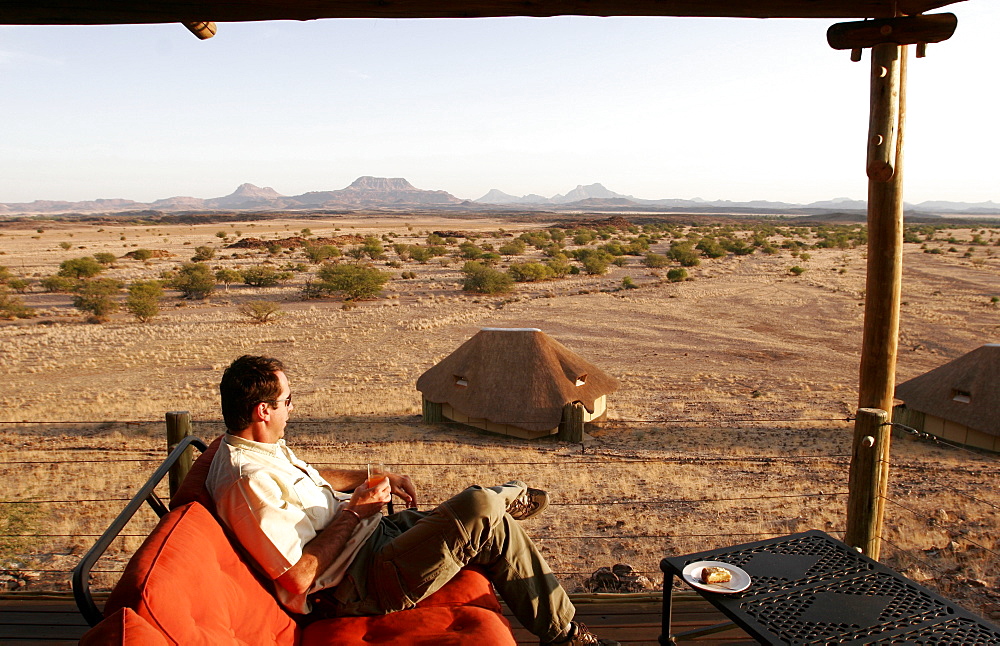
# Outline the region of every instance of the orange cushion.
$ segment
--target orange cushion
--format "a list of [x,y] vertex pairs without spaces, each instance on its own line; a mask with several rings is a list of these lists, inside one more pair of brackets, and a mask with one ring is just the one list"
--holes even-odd
[[99,646],[118,645],[145,646],[170,646],[162,634],[130,608],[121,608],[107,617],[83,635],[79,642],[80,646]]
[[483,646],[514,646],[515,642],[508,623],[501,613],[501,608],[488,579],[475,567],[462,570],[445,586],[418,604],[414,609],[373,617],[345,617],[318,621],[305,628],[302,642],[311,646],[361,646],[374,643],[398,646],[462,646],[468,644]]
[[106,604],[106,614],[128,606],[173,642],[186,646],[225,644],[295,644],[298,640],[299,627],[281,608],[271,593],[256,577],[249,566],[233,549],[220,526],[206,509],[197,503],[191,503],[168,512],[132,558]]

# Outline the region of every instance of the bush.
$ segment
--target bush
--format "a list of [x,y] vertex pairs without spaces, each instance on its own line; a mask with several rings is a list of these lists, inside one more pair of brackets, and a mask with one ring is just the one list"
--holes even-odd
[[790,268],[789,272],[797,276],[798,276],[805,272],[807,270],[806,269],[800,266],[797,265]]
[[471,260],[480,258],[483,254],[483,249],[471,241],[467,241],[459,244],[459,257]]
[[654,269],[666,267],[669,263],[669,259],[666,255],[650,252],[644,256],[643,263],[646,267]]
[[74,279],[63,276],[58,275],[52,275],[42,279],[39,284],[46,291],[52,293],[65,293],[74,291],[78,281]]
[[668,254],[670,258],[678,262],[684,267],[692,267],[700,265],[700,258],[690,242],[676,242],[672,243]]
[[234,269],[223,268],[216,271],[215,274],[215,278],[217,282],[222,283],[226,286],[226,291],[228,291],[229,285],[238,281],[242,280],[242,276],[240,272]]
[[275,302],[271,301],[254,300],[240,305],[237,309],[239,313],[253,322],[259,324],[264,324],[278,319],[283,313],[279,304]]
[[79,284],[73,299],[73,305],[78,309],[91,314],[88,320],[95,323],[102,323],[107,321],[114,312],[118,310],[119,304],[112,298],[121,290],[121,283],[113,279],[105,278],[83,281]]
[[526,262],[522,263],[512,263],[508,269],[508,273],[515,282],[534,282],[548,280],[552,279],[556,277],[554,270],[549,266],[538,262]]
[[8,267],[0,265],[0,284],[3,284],[13,277]]
[[17,292],[23,294],[27,292],[31,285],[31,280],[20,278],[12,278],[7,281],[7,286]]
[[137,321],[144,323],[149,322],[159,314],[159,301],[163,294],[163,289],[158,281],[140,281],[129,286],[129,293],[125,302],[125,309],[133,315]]
[[0,290],[0,318],[10,320],[16,318],[29,318],[35,315],[34,310],[25,306],[20,298],[11,295],[5,290]]
[[279,272],[273,268],[266,265],[256,265],[242,270],[239,272],[244,283],[249,286],[258,287],[268,287],[276,285],[283,280],[287,280],[290,276],[289,272]]
[[682,268],[674,268],[667,271],[667,278],[669,282],[680,282],[686,280],[688,277],[688,273],[686,269]]
[[104,266],[99,263],[95,258],[88,256],[63,261],[60,265],[58,275],[70,278],[82,279],[83,278],[90,278],[99,274],[104,270]]
[[215,249],[209,246],[199,246],[195,248],[195,255],[190,259],[194,262],[200,262],[210,260],[215,256]]
[[171,286],[181,291],[184,297],[189,298],[205,299],[215,290],[215,280],[208,265],[201,263],[184,263],[171,281]]
[[462,287],[464,291],[488,294],[506,293],[512,291],[514,280],[510,275],[487,266],[480,262],[474,261],[468,261],[463,267],[462,271],[465,276]]
[[151,250],[143,248],[141,249],[137,249],[133,251],[128,254],[136,260],[139,261],[144,262],[152,258],[154,254]]
[[117,258],[114,253],[106,252],[100,252],[93,254],[94,259],[101,264],[107,266],[113,265],[116,262]]
[[622,289],[634,289],[638,287],[630,276],[625,276],[622,280]]
[[304,247],[303,251],[304,255],[314,264],[318,264],[328,259],[337,257],[341,255],[341,251],[338,247],[331,245],[311,245]]
[[309,288],[319,293],[332,293],[341,292],[346,300],[357,300],[376,297],[380,296],[384,285],[392,278],[389,273],[367,266],[340,264],[323,266],[317,273],[317,282],[311,284]]

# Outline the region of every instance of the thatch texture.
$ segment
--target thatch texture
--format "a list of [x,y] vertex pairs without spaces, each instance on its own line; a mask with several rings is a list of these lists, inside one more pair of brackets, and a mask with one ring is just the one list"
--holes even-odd
[[138,2],[123,0],[0,0],[0,24],[87,24],[191,22],[211,21],[306,20],[325,18],[410,18],[583,15],[604,16],[688,16],[778,18],[889,18],[897,11],[909,15],[921,13],[963,0],[586,0],[535,0],[531,2],[520,0],[411,0],[407,2],[340,0],[246,0],[239,2],[212,0],[161,0]]
[[897,386],[895,390],[896,398],[904,401],[908,408],[952,422],[991,435],[1000,436],[1000,344],[987,344],[957,359]]
[[560,425],[563,405],[579,401],[589,412],[593,412],[596,400],[618,389],[618,381],[537,329],[508,329],[484,328],[419,378],[416,387],[427,401],[449,405],[467,416],[534,431],[547,431]]

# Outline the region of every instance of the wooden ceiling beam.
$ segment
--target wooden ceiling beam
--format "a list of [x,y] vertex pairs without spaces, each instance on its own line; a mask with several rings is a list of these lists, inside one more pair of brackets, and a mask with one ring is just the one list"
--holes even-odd
[[895,9],[904,14],[917,14],[965,0],[422,0],[204,0],[154,0],[145,2],[134,0],[0,0],[0,24],[128,24],[213,21],[230,22],[273,20],[307,20],[327,18],[459,18],[517,16],[544,17],[562,15],[619,16],[679,16],[773,18],[893,18]]

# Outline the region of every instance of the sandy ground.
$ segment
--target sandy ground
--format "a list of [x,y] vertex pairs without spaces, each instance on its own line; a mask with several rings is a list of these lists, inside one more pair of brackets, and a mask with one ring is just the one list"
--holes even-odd
[[[204,301],[186,301],[169,291],[159,318],[141,325],[122,312],[106,325],[86,324],[65,294],[26,293],[23,298],[40,316],[0,324],[0,351],[5,381],[0,420],[5,501],[126,498],[153,463],[112,461],[152,459],[161,452],[163,412],[190,410],[203,438],[220,432],[215,391],[221,369],[240,353],[273,354],[288,363],[296,403],[289,441],[314,462],[358,464],[374,457],[414,473],[430,504],[470,482],[522,477],[550,489],[558,504],[531,527],[554,567],[577,590],[597,567],[626,561],[656,580],[658,558],[804,529],[842,531],[852,424],[846,421],[856,406],[865,274],[865,248],[850,249],[810,249],[807,261],[782,253],[703,260],[685,282],[671,283],[633,258],[603,276],[572,276],[556,281],[522,285],[506,296],[472,296],[460,291],[461,261],[402,264],[389,272],[415,271],[416,279],[390,281],[383,297],[345,311],[337,299],[302,301],[299,295],[305,274],[272,289],[232,285]],[[609,398],[609,422],[583,445],[563,445],[552,439],[529,442],[421,423],[416,378],[481,327],[538,327],[620,380],[621,389]],[[994,618],[1000,617],[996,477],[1000,472],[995,457],[905,440],[896,442],[884,556],[891,564]],[[200,244],[218,249],[212,268],[259,264],[265,256],[233,259],[216,232],[238,237],[284,238],[308,227],[314,236],[393,234],[393,242],[422,243],[430,231],[476,232],[495,245],[544,223],[379,215],[186,225],[39,225],[43,229],[0,227],[0,262],[16,275],[36,279],[54,273],[62,260],[107,250],[119,256],[139,247],[172,253],[147,263],[123,259],[105,273],[126,282],[151,278],[189,258]],[[973,230],[938,232],[939,254],[924,253],[919,242],[906,244],[898,382],[918,375],[1000,337],[1000,310],[990,299],[1000,293],[1000,253],[993,254],[1000,231],[984,229],[988,243],[965,255]],[[18,506],[27,532],[62,534],[48,546],[5,538],[10,586],[65,585],[60,577],[30,570],[63,567],[87,547],[121,503]],[[268,325],[250,324],[235,311],[239,303],[259,298],[280,302],[286,316]],[[112,559],[121,561],[140,539],[129,538]],[[306,262],[297,253],[282,255],[275,264]],[[52,460],[94,460],[73,465],[45,463]],[[787,271],[794,264],[808,269],[799,277]],[[619,289],[627,275],[639,288]]]

